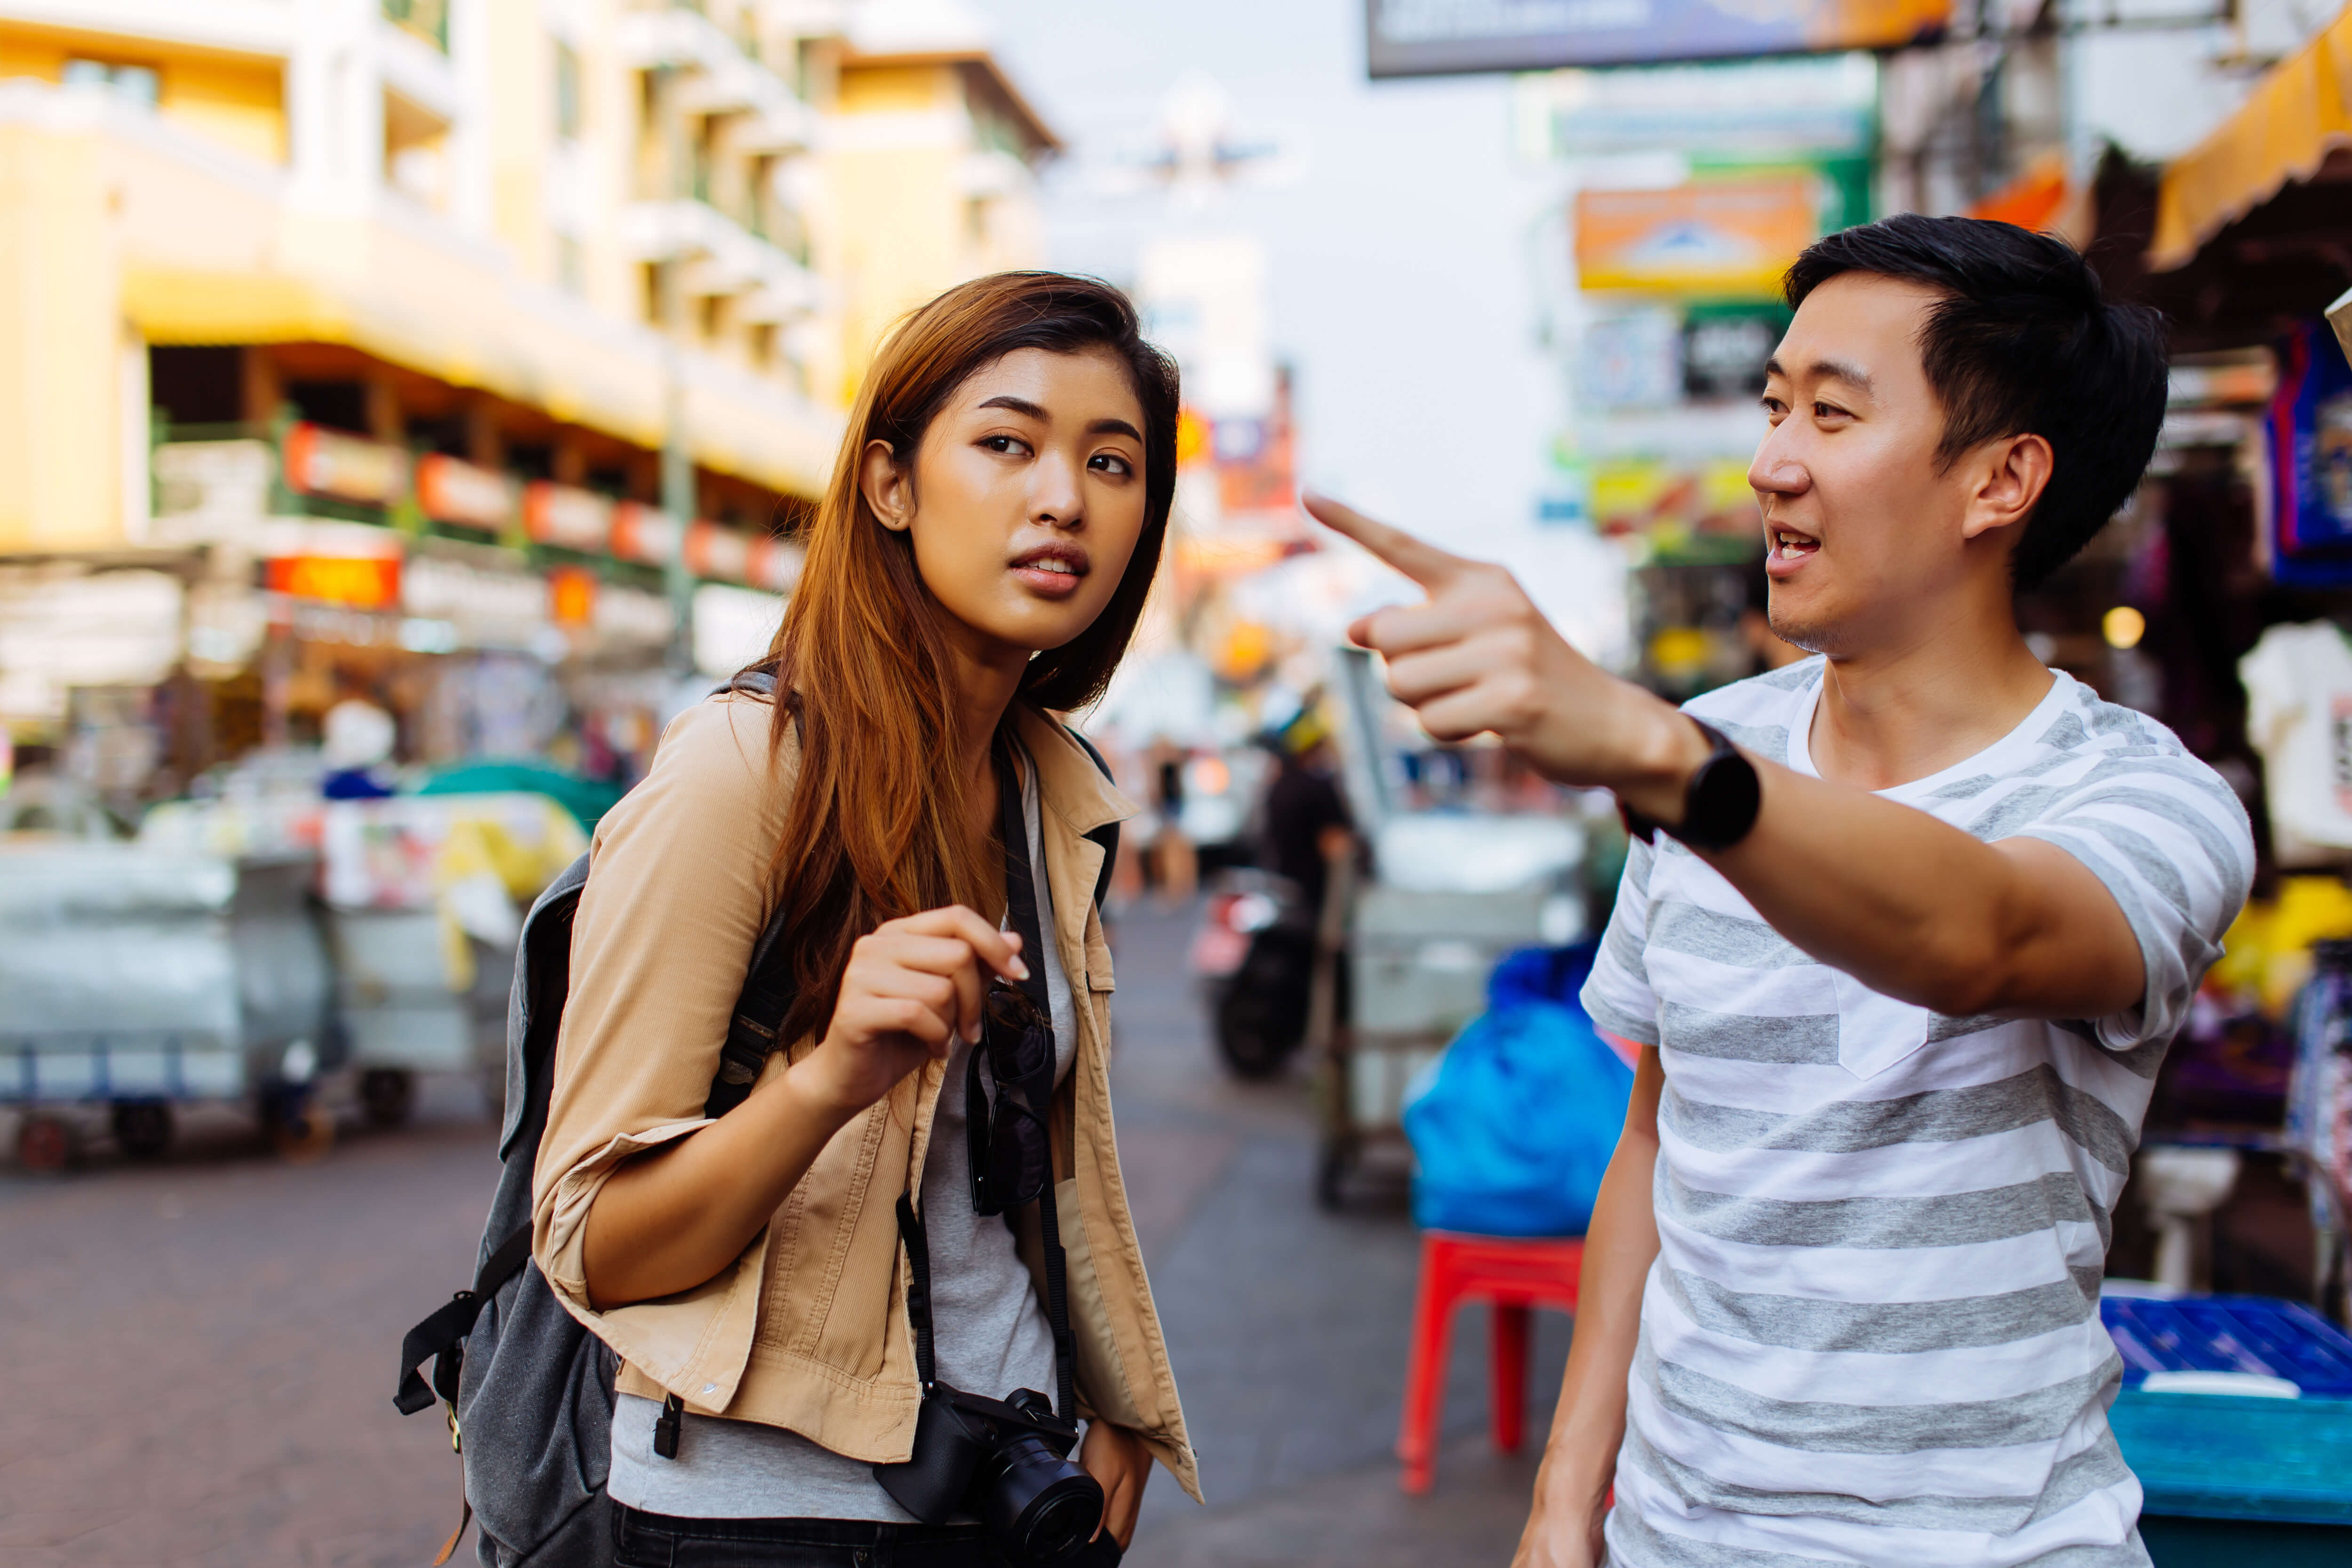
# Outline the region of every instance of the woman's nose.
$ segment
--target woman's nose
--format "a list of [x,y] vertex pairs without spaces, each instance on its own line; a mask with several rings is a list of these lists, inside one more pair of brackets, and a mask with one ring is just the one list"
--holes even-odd
[[1031,511],[1034,521],[1065,528],[1076,527],[1082,521],[1083,500],[1077,470],[1069,464],[1049,460],[1039,463],[1034,469],[1036,486],[1033,493]]

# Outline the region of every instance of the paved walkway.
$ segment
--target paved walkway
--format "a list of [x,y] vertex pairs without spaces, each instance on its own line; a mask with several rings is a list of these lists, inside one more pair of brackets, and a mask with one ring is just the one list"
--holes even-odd
[[[226,1112],[190,1121],[174,1153],[158,1165],[125,1164],[100,1147],[84,1170],[37,1181],[0,1163],[0,1358],[12,1384],[0,1407],[0,1567],[423,1568],[455,1520],[456,1469],[434,1415],[400,1418],[389,1405],[399,1332],[467,1276],[493,1171],[490,1129],[467,1086],[434,1085],[414,1126],[392,1135],[351,1133],[315,1165],[287,1166],[260,1152],[249,1126]],[[1463,1320],[1435,1492],[1402,1498],[1391,1460],[1416,1247],[1400,1197],[1334,1218],[1311,1203],[1312,1140],[1303,1079],[1259,1087],[1233,1083],[1213,1062],[1181,968],[1185,922],[1138,913],[1119,934],[1118,1116],[1130,1186],[1212,1506],[1197,1509],[1161,1476],[1152,1484],[1132,1562],[1141,1568],[1274,1563],[1372,1568],[1507,1563],[1523,1512],[1532,1458],[1492,1456],[1483,1439],[1483,1335],[1475,1312]],[[1540,1317],[1531,1431],[1546,1423],[1566,1338],[1562,1321]]]

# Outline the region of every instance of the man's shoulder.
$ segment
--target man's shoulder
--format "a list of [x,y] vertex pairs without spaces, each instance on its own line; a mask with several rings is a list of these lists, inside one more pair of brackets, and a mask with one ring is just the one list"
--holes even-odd
[[1711,689],[1683,703],[1683,710],[1723,731],[1732,742],[1776,761],[1787,753],[1790,727],[1812,701],[1814,689],[1821,679],[1824,660],[1818,655],[1794,664]]

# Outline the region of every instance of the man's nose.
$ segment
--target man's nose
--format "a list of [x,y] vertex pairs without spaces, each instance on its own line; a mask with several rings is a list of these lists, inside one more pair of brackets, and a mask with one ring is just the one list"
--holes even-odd
[[1780,432],[1777,428],[1768,433],[1759,445],[1748,468],[1748,482],[1759,495],[1797,496],[1810,489],[1810,475],[1804,465],[1791,454],[1780,448],[1779,438]]

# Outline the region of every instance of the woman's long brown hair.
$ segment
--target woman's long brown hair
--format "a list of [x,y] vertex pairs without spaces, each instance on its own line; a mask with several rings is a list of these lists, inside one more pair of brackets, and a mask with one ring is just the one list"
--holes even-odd
[[777,675],[776,743],[798,720],[801,760],[776,869],[795,991],[782,1036],[791,1041],[825,1026],[854,942],[886,921],[956,902],[992,910],[990,843],[973,841],[962,772],[941,764],[955,752],[960,700],[937,605],[919,579],[908,535],[884,528],[867,504],[859,480],[865,450],[877,439],[909,466],[932,419],[971,374],[1016,350],[1109,351],[1127,366],[1144,416],[1145,522],[1133,553],[1107,608],[1075,640],[1033,658],[1015,699],[1049,710],[1078,709],[1099,696],[1129,643],[1159,562],[1174,490],[1179,376],[1171,361],[1144,340],[1134,307],[1120,291],[1096,280],[1044,271],[987,276],[950,289],[906,318],[879,350],[853,407],[827,491],[808,531],[803,572],[763,667]]

